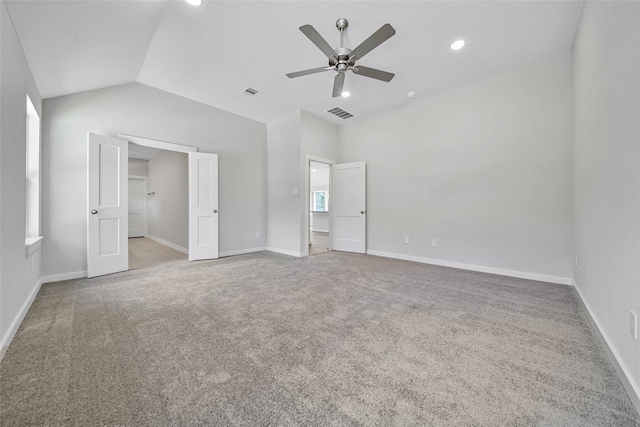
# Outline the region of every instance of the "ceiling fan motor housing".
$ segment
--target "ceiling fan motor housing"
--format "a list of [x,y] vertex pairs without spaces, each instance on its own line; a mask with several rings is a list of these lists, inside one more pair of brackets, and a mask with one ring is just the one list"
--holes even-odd
[[348,67],[353,67],[355,64],[355,57],[350,56],[351,49],[342,47],[335,49],[336,55],[329,58],[329,66],[334,68],[338,71],[346,71]]

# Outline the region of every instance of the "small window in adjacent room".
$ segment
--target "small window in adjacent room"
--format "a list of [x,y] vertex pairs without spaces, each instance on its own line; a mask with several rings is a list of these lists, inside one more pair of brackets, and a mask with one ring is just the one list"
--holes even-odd
[[314,191],[312,200],[313,204],[312,209],[314,211],[322,211],[327,212],[329,209],[329,191]]
[[42,238],[40,234],[40,118],[29,96],[27,94],[26,105],[26,113],[27,118],[26,123],[26,238],[27,254],[31,253],[39,247],[39,243]]

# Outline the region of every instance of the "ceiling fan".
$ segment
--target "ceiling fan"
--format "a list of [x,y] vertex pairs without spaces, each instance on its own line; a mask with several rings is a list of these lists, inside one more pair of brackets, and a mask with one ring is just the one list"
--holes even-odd
[[336,26],[340,32],[340,48],[333,49],[317,31],[310,25],[304,25],[299,28],[329,59],[329,66],[310,69],[286,74],[290,78],[294,78],[311,74],[332,70],[336,71],[337,75],[335,76],[332,96],[337,97],[342,94],[346,72],[349,70],[356,74],[383,81],[388,82],[394,77],[393,73],[363,66],[355,66],[356,62],[396,33],[395,29],[388,23],[384,25],[353,50],[344,47],[343,41],[344,31],[348,27],[348,22],[345,18],[341,18],[336,21]]

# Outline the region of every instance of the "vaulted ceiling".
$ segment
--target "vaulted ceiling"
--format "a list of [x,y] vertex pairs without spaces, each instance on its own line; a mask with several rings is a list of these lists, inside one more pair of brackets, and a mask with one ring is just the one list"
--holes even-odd
[[[326,112],[337,105],[355,116],[352,120],[411,101],[407,93],[415,90],[417,99],[468,81],[571,49],[581,7],[581,1],[235,1],[206,0],[196,8],[183,1],[140,0],[136,1],[9,1],[7,6],[42,96],[48,98],[135,81],[266,123],[298,109],[303,109],[336,124],[344,121]],[[338,18],[347,18],[349,22],[345,35],[345,47],[354,48],[385,23],[390,23],[397,33],[361,60],[359,64],[395,73],[395,77],[388,83],[348,73],[344,87],[353,94],[348,98],[332,98],[333,70],[289,80],[286,73],[327,65],[327,57],[298,30],[301,25],[310,24],[335,48],[340,42],[335,22]],[[463,49],[455,52],[448,47],[458,37],[468,41]],[[258,90],[258,95],[249,96],[242,92],[249,87]]]

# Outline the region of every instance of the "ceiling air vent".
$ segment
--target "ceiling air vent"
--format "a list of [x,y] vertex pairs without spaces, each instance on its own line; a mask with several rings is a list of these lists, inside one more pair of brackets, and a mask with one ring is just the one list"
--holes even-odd
[[244,90],[243,93],[247,95],[252,96],[256,95],[258,92],[258,90],[254,89],[249,87]]
[[353,117],[353,114],[349,113],[338,107],[336,107],[326,111],[337,116],[343,119],[347,119]]

